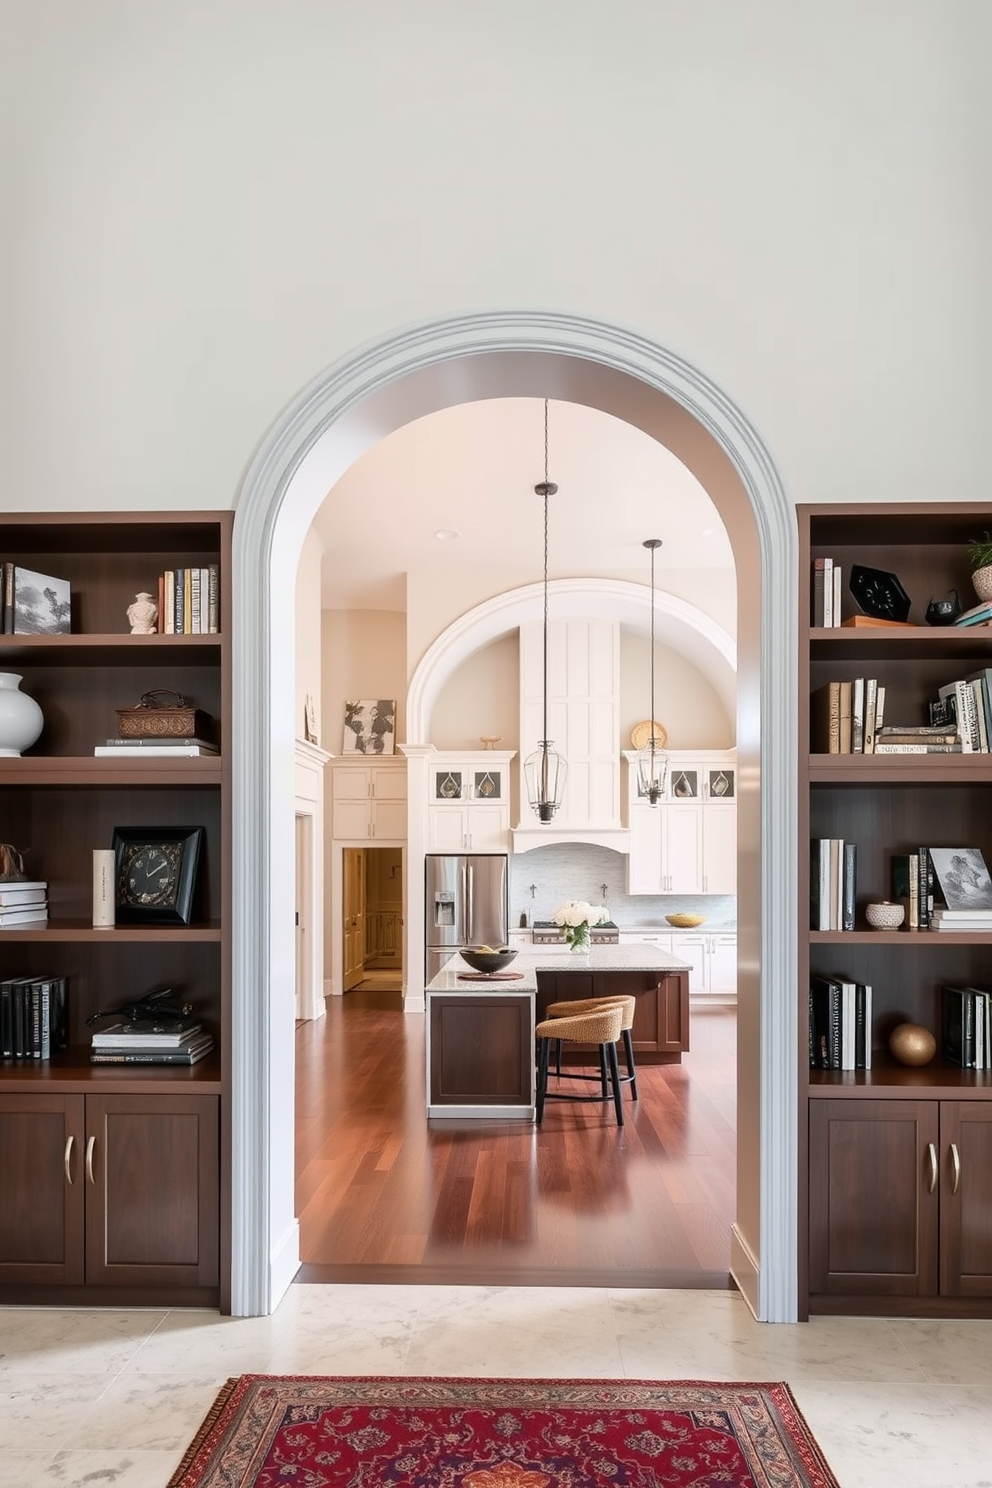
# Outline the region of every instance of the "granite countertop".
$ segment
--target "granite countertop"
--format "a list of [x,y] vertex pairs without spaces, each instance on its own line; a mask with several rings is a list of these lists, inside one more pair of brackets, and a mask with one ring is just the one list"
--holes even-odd
[[689,970],[688,963],[666,953],[648,942],[634,942],[617,945],[595,946],[582,955],[576,955],[564,946],[525,946],[507,969],[524,974],[519,979],[486,981],[459,980],[459,973],[472,971],[460,955],[455,954],[427,985],[425,990],[430,993],[474,990],[489,994],[512,992],[537,992],[536,973],[540,970],[561,972],[662,970]]

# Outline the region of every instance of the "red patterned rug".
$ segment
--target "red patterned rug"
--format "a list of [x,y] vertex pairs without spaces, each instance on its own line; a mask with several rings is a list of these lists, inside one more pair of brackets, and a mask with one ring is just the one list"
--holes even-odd
[[296,1377],[244,1375],[227,1383],[167,1488],[396,1488],[676,1488],[838,1488],[786,1384],[727,1384],[698,1382],[494,1380],[428,1378]]

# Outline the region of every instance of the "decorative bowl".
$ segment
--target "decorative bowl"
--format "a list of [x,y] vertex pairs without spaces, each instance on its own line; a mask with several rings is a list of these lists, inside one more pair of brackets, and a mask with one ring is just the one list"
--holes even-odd
[[463,959],[472,969],[481,973],[493,973],[502,970],[509,965],[518,954],[517,949],[502,948],[497,950],[463,949],[460,953]]
[[905,915],[905,909],[903,905],[895,902],[883,901],[869,904],[865,907],[865,917],[868,924],[875,930],[896,930],[902,925]]
[[706,916],[692,913],[674,913],[665,915],[666,921],[675,928],[695,928],[705,922]]

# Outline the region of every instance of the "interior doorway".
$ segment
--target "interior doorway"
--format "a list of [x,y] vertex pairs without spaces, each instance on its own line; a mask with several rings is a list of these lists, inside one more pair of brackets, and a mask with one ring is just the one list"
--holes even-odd
[[[499,396],[550,397],[589,404],[630,422],[662,442],[698,476],[722,514],[741,577],[738,647],[738,759],[741,772],[738,1039],[738,1214],[734,1236],[734,1275],[757,1317],[773,1322],[796,1318],[798,1261],[798,1006],[782,992],[795,983],[798,911],[792,867],[799,849],[795,796],[798,695],[794,602],[797,544],[793,511],[771,456],[741,408],[703,373],[642,332],[559,313],[503,311],[441,319],[395,333],[344,358],[314,381],[278,419],[253,460],[239,498],[234,537],[234,980],[240,991],[233,1010],[231,1306],[238,1316],[270,1312],[300,1266],[291,1166],[280,1159],[293,1148],[293,1113],[276,1097],[293,1062],[294,1023],[275,1016],[283,970],[291,954],[292,886],[283,866],[292,860],[292,782],[284,721],[293,717],[293,675],[283,662],[294,643],[294,615],[282,601],[306,531],[326,492],[361,452],[409,421],[459,400]],[[407,913],[422,911],[422,885],[417,903],[413,875]]]
[[344,848],[342,852],[342,896],[343,992],[347,994],[359,988],[373,986],[382,991],[401,991],[403,975],[403,905],[404,891],[402,850],[399,846],[378,848]]

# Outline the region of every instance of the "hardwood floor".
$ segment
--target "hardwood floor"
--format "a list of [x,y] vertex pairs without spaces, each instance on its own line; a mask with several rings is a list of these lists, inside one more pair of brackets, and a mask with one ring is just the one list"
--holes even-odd
[[639,1102],[624,1088],[626,1125],[618,1129],[610,1108],[550,1102],[540,1132],[530,1123],[425,1119],[424,1019],[400,1012],[396,993],[372,989],[327,999],[328,1016],[297,1029],[297,1210],[301,1221],[302,1281],[381,1281],[720,1287],[729,1285],[730,1226],[735,1208],[736,1009],[723,1005],[692,1009],[692,1050],[681,1065],[638,1068]]

